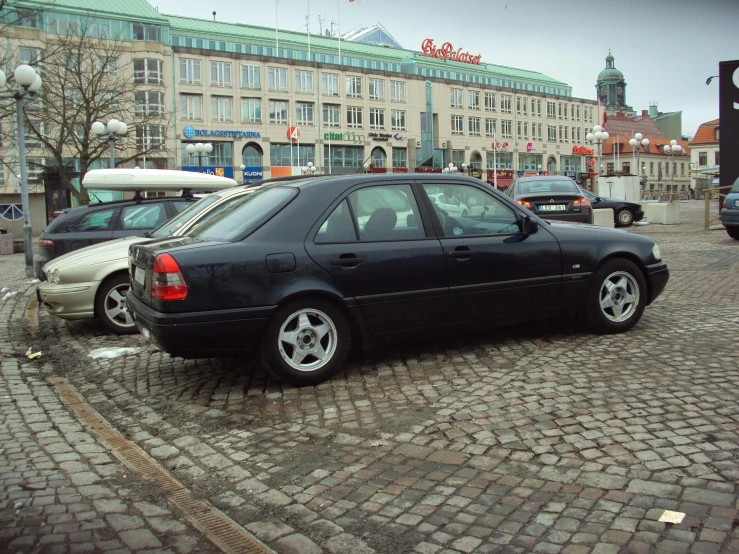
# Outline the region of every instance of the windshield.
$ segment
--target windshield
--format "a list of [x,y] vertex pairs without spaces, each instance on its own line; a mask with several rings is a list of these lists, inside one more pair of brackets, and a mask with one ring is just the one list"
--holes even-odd
[[200,212],[210,205],[217,201],[220,197],[214,194],[210,194],[193,203],[186,209],[174,217],[153,230],[150,235],[155,238],[165,238],[171,236],[174,232]]
[[578,193],[579,188],[574,181],[562,180],[537,180],[533,181],[521,181],[518,186],[521,188],[516,192],[520,195],[543,193]]
[[225,241],[231,241],[254,230],[285,206],[298,194],[297,189],[290,187],[266,187],[240,199],[224,209],[219,213],[194,227],[187,235],[202,240]]
[[597,197],[595,194],[585,189],[581,189],[581,191],[588,199],[592,201],[596,199]]

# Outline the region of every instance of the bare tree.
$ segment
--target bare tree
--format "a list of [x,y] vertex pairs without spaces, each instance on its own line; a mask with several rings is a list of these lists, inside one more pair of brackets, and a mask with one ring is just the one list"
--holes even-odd
[[[173,114],[167,111],[164,104],[164,87],[148,85],[162,85],[161,68],[140,67],[127,54],[129,43],[107,35],[105,30],[93,23],[82,23],[79,28],[72,27],[64,35],[48,35],[41,70],[43,85],[37,102],[26,105],[24,110],[28,136],[40,143],[45,161],[40,169],[57,172],[61,181],[80,204],[89,203],[89,195],[83,186],[75,187],[72,181],[77,177],[81,179],[97,161],[108,159],[109,146],[107,141],[96,136],[91,130],[92,123],[99,120],[104,122],[115,118],[126,122],[129,128],[128,136],[124,140],[116,142],[116,162],[122,164],[141,158],[161,158],[167,156],[166,140]],[[78,160],[77,168],[71,160]]]

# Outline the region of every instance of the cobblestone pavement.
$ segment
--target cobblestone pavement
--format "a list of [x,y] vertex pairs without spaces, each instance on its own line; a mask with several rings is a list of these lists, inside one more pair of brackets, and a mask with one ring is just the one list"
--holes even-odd
[[[112,337],[93,322],[63,322],[41,312],[36,335],[30,335],[23,316],[34,287],[22,277],[22,254],[0,258],[0,280],[18,294],[2,301],[0,408],[0,543],[12,551],[47,551],[53,542],[59,551],[167,549],[178,552],[215,550],[137,474],[128,472],[65,410],[46,379],[65,376],[100,414],[202,499],[208,500],[279,553],[503,552],[584,553],[638,552],[739,552],[739,402],[738,296],[739,244],[722,231],[702,231],[703,202],[681,202],[683,222],[680,226],[645,225],[631,231],[655,237],[672,272],[668,288],[629,334],[601,337],[578,330],[543,325],[409,343],[352,357],[342,374],[315,388],[293,389],[271,379],[251,360],[180,360],[161,354],[139,336]],[[100,347],[131,347],[138,350],[117,359],[91,359],[88,353]],[[686,514],[680,523],[659,522],[666,509]],[[38,360],[25,359],[27,346],[44,353]]]

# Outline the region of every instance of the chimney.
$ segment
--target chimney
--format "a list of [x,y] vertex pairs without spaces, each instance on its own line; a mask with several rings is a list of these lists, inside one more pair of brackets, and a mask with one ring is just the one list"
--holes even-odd
[[653,101],[649,103],[649,115],[652,119],[653,118],[657,117],[659,113],[658,108],[658,103],[655,101]]
[[649,111],[643,109],[642,112],[642,117],[647,117],[649,115]]

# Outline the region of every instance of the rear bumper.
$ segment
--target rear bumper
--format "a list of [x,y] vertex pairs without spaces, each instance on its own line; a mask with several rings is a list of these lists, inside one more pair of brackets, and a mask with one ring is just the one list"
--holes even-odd
[[580,213],[552,214],[537,211],[536,213],[538,217],[547,220],[551,220],[571,222],[591,224],[593,223],[593,212],[591,211]]
[[720,213],[720,219],[721,223],[725,226],[739,226],[739,209],[730,209],[722,209]]
[[186,358],[198,358],[230,356],[254,348],[261,336],[263,328],[276,306],[215,311],[168,314],[160,312],[142,302],[130,291],[126,297],[128,309],[142,335],[159,349],[174,356]]
[[669,279],[669,271],[666,264],[662,262],[655,264],[646,267],[646,273],[649,291],[648,304],[651,304],[664,290]]

